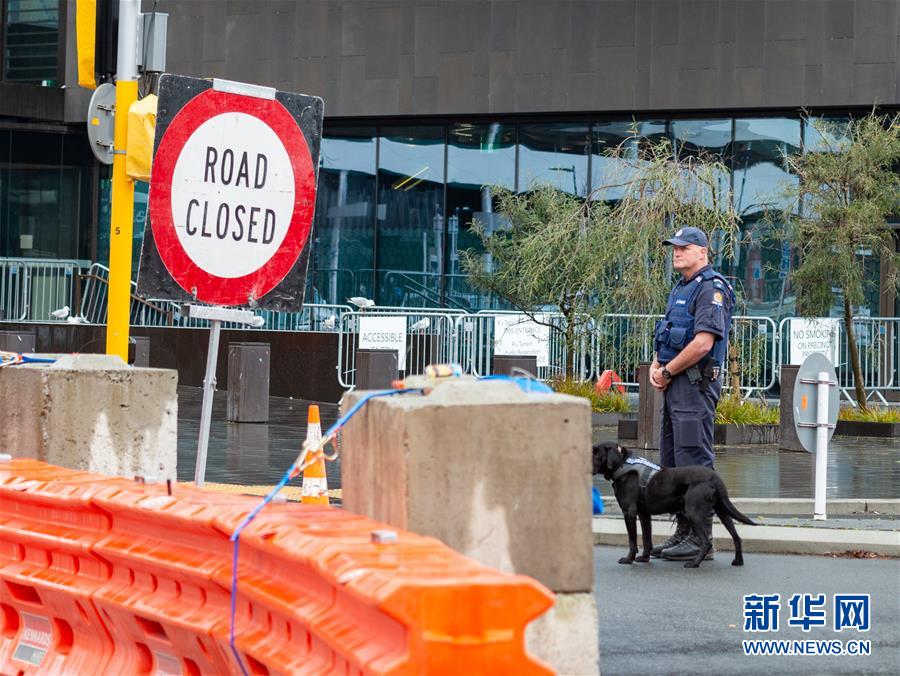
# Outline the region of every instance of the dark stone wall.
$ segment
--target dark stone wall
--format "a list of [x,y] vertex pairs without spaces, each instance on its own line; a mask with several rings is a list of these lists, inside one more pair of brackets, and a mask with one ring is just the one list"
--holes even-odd
[[169,12],[168,70],[174,73],[248,81],[324,97],[327,117],[404,115],[782,108],[898,104],[898,63],[899,13],[897,0],[709,1],[657,0],[584,1],[506,0],[283,1],[160,0],[158,10]]
[[[344,391],[338,384],[336,368],[338,333],[221,330],[216,378],[218,390],[228,390],[228,345],[232,342],[261,342],[270,344],[270,395],[300,398],[315,401],[338,402]],[[209,330],[197,329],[132,328],[132,335],[150,337],[150,366],[177,370],[179,385],[202,386],[209,338]],[[39,352],[74,353],[101,353],[105,351],[106,327],[94,325],[2,323],[0,327],[5,331],[22,331],[35,333],[35,350]]]

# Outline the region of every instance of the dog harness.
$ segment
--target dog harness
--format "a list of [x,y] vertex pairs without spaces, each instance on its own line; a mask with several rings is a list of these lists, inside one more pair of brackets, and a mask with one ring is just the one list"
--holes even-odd
[[662,467],[642,457],[628,457],[622,467],[616,470],[612,477],[614,481],[619,479],[630,473],[637,473],[642,498],[650,481]]

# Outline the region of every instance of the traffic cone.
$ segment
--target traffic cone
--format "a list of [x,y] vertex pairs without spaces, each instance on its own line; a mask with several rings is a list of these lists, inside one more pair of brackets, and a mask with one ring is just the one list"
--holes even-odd
[[[328,490],[324,457],[319,457],[314,463],[303,470],[303,474],[301,494],[301,502],[305,504],[329,504]],[[308,419],[306,441],[313,443],[321,440],[322,436],[319,409],[317,405],[310,405],[308,412]]]

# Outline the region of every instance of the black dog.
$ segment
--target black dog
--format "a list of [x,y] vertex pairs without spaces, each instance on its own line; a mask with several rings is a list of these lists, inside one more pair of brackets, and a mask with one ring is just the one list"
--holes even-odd
[[[704,520],[713,510],[733,538],[735,549],[734,567],[743,565],[741,540],[736,531],[733,519],[749,525],[758,525],[738,511],[729,499],[725,484],[714,470],[701,466],[674,468],[663,468],[656,471],[641,470],[652,463],[632,455],[630,451],[613,443],[593,445],[593,473],[612,481],[616,499],[624,515],[629,539],[629,551],[627,556],[619,559],[619,564],[630,564],[634,561],[649,562],[652,547],[651,530],[651,515],[682,512],[691,524],[694,533],[701,543],[699,555],[693,560],[684,564],[686,568],[697,568],[712,546],[703,527]],[[636,517],[640,519],[643,541],[643,552],[637,557]],[[651,477],[643,487],[642,475]]]

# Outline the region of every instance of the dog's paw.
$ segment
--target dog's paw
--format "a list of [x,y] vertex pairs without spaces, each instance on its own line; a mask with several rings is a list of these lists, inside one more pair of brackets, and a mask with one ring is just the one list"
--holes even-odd
[[635,562],[645,563],[650,561],[650,556],[648,555],[642,555],[635,558]]
[[620,564],[628,564],[628,565],[632,564],[634,559],[627,557],[623,557],[618,560],[619,565]]
[[744,564],[743,559],[734,559],[731,565],[734,566],[743,566]]
[[683,567],[686,568],[698,568],[699,566],[699,562],[696,562],[690,561],[685,563]]

